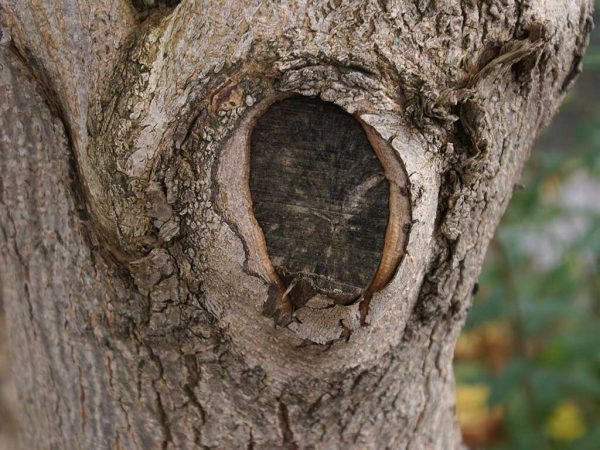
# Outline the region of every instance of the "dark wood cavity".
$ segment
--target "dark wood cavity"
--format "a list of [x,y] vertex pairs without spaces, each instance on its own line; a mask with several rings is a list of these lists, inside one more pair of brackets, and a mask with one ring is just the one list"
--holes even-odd
[[316,293],[324,294],[342,304],[348,304],[358,299],[371,282],[381,261],[389,215],[389,184],[384,175],[384,170],[370,143],[362,126],[356,119],[334,104],[302,96],[296,96],[275,103],[259,118],[252,133],[249,180],[255,218],[262,229],[271,261],[286,290],[286,295],[295,307],[300,307]]

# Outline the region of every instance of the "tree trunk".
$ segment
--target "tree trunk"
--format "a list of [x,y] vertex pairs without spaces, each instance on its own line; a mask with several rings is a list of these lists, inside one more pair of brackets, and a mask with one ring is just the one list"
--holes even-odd
[[[454,417],[453,348],[468,309],[485,250],[518,179],[532,141],[557,108],[578,71],[591,26],[591,0],[296,1],[169,1],[154,9],[149,1],[0,0],[0,205],[1,283],[21,405],[23,448],[47,449],[160,448],[333,448],[454,449],[462,445]],[[321,144],[340,155],[335,171],[319,176],[311,171],[322,158]],[[341,185],[335,217],[310,191],[328,192]],[[345,136],[357,136],[367,155],[348,160],[344,152],[359,145]],[[304,163],[311,175],[275,176],[295,170]],[[271,109],[289,96],[302,106]],[[269,185],[284,198],[270,197]],[[317,149],[311,157],[300,145]]]

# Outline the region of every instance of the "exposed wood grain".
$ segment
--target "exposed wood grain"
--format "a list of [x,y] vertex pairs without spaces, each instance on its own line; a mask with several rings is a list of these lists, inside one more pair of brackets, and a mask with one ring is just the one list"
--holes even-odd
[[[345,303],[357,298],[371,282],[383,255],[385,233],[389,217],[389,182],[361,124],[338,106],[315,99],[297,96],[273,104],[257,122],[251,138],[250,183],[254,214],[264,232],[271,259],[295,306],[299,307],[317,292],[322,293]],[[302,280],[310,280],[313,291],[301,293],[302,287],[311,291]]]

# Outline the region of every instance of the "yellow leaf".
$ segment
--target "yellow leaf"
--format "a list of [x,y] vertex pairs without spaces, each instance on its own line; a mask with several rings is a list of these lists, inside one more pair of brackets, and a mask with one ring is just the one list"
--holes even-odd
[[566,442],[571,442],[582,436],[586,431],[584,419],[578,406],[573,401],[564,401],[558,405],[552,412],[546,424],[547,433],[556,440]]
[[488,413],[487,400],[489,396],[489,387],[484,384],[468,384],[466,385],[457,385],[456,391],[457,418],[461,426],[469,426],[479,422],[483,416]]
[[498,407],[490,408],[487,404],[490,393],[489,385],[483,384],[460,384],[456,386],[456,409],[457,419],[461,428],[466,444],[473,447],[477,447],[495,442],[501,437],[502,429],[502,410]]

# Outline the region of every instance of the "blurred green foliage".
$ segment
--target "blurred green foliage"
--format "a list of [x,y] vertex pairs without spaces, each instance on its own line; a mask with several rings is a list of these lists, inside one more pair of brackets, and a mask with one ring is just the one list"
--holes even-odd
[[[479,281],[480,288],[468,317],[464,335],[457,348],[456,371],[458,388],[469,386],[486,386],[487,404],[481,415],[493,409],[501,411],[501,420],[489,435],[466,442],[479,448],[515,450],[547,449],[600,450],[600,84],[600,31],[596,30],[584,62],[584,73],[567,99],[561,112],[542,137],[529,162],[522,180],[523,188],[516,191],[508,210],[489,249],[487,260]],[[493,339],[480,331],[491,324],[499,330]],[[482,423],[462,424],[465,435],[469,435],[468,426],[483,428]],[[462,406],[458,399],[459,420]],[[497,357],[491,364],[490,355]]]

